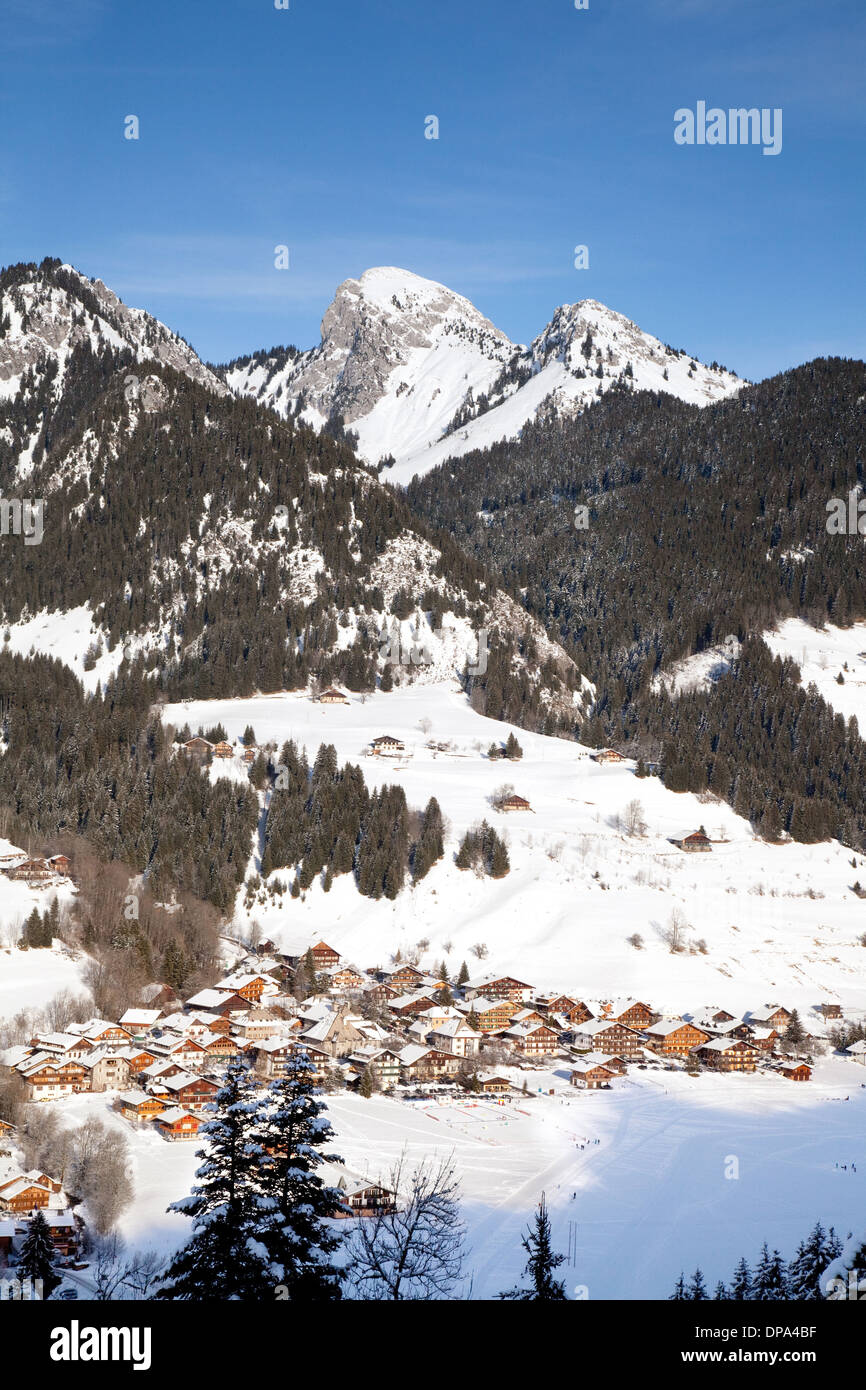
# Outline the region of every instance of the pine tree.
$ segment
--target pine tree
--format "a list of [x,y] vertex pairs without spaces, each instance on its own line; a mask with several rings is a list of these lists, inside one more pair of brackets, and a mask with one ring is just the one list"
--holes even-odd
[[827,1233],[819,1220],[805,1241],[801,1241],[789,1266],[789,1297],[794,1300],[820,1300],[823,1296],[820,1284],[821,1277],[831,1262],[839,1256],[842,1247],[832,1227]]
[[[314,1067],[307,1053],[300,1050],[288,1063],[284,1075],[271,1083],[268,1094],[269,1106],[257,1134],[263,1151],[268,1193],[276,1208],[262,1236],[272,1268],[278,1271],[276,1282],[286,1287],[290,1301],[333,1301],[341,1298],[340,1273],[328,1259],[341,1244],[326,1223],[340,1213],[342,1204],[339,1191],[326,1186],[316,1170],[325,1161],[320,1148],[330,1142],[333,1132],[314,1083]],[[329,1153],[329,1161],[341,1161]]]
[[521,1240],[528,1257],[523,1273],[530,1278],[530,1286],[526,1288],[516,1287],[499,1295],[500,1299],[511,1301],[568,1301],[564,1282],[554,1278],[554,1272],[565,1260],[566,1256],[554,1252],[552,1246],[550,1223],[543,1195],[535,1216],[534,1225]]
[[458,986],[462,986],[468,983],[470,979],[470,974],[465,959],[461,965],[457,980]]
[[753,1298],[753,1287],[751,1270],[744,1256],[741,1258],[736,1267],[731,1284],[730,1296],[732,1300],[745,1301]]
[[197,1155],[203,1159],[191,1195],[168,1208],[193,1218],[193,1236],[171,1262],[158,1297],[183,1301],[257,1300],[273,1294],[275,1279],[262,1238],[274,1214],[275,1203],[263,1190],[262,1147],[258,1137],[264,1104],[255,1080],[242,1060],[234,1060],[227,1065],[224,1082],[214,1101],[215,1117],[201,1127],[209,1146]]
[[55,1268],[56,1253],[49,1225],[42,1211],[38,1209],[31,1219],[20,1252],[18,1262],[18,1278],[42,1282],[42,1298],[46,1300],[62,1281]]
[[784,1263],[778,1250],[774,1250],[771,1257],[765,1241],[754,1275],[752,1297],[757,1300],[768,1301],[782,1301],[788,1297],[786,1271]]
[[699,1301],[706,1300],[708,1296],[702,1272],[698,1267],[693,1275],[690,1283],[688,1287],[687,1297],[692,1300]]
[[714,1301],[728,1300],[731,1296],[723,1280],[719,1280],[716,1286],[713,1297]]
[[669,1297],[669,1301],[686,1301],[690,1296],[687,1291],[683,1272],[681,1272],[676,1284],[673,1292]]

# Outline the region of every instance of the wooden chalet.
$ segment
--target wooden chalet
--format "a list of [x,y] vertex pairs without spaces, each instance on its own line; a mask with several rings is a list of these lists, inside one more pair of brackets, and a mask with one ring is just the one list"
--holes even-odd
[[48,862],[51,868],[59,875],[65,877],[69,876],[72,868],[72,862],[70,858],[63,854],[58,854],[49,857]]
[[599,1063],[587,1062],[578,1062],[571,1071],[570,1085],[583,1089],[594,1089],[609,1088],[615,1073],[608,1067]]
[[754,1072],[760,1054],[757,1048],[746,1038],[717,1038],[699,1045],[694,1054],[708,1068],[724,1072]]
[[330,687],[320,694],[318,698],[318,703],[329,705],[334,705],[341,704],[348,705],[350,702],[347,696],[341,691],[334,687]]
[[156,1096],[143,1091],[129,1091],[120,1094],[116,1100],[116,1107],[123,1118],[134,1124],[145,1124],[157,1116],[166,1109],[165,1102]]
[[395,1211],[397,1207],[396,1194],[382,1185],[369,1180],[356,1178],[344,1171],[335,1172],[333,1168],[323,1173],[323,1177],[328,1186],[334,1186],[340,1193],[344,1207],[334,1215],[342,1219],[362,1218],[384,1214]]
[[644,1030],[659,1017],[646,1002],[633,999],[611,1001],[602,1007],[602,1018],[621,1023],[632,1029]]
[[638,1058],[643,1054],[644,1042],[640,1032],[616,1021],[599,1020],[578,1025],[573,1032],[576,1048],[621,1055],[630,1061]]
[[819,1006],[819,1010],[825,1020],[841,1020],[843,1016],[842,1006],[837,1003],[829,1003],[825,1002]]
[[203,1122],[201,1118],[182,1108],[175,1107],[165,1110],[154,1119],[154,1127],[161,1136],[168,1141],[172,1142],[193,1140],[197,1138],[200,1127]]
[[780,1074],[787,1079],[798,1082],[810,1081],[812,1074],[812,1068],[806,1063],[801,1061],[793,1062],[781,1065]]
[[399,755],[405,752],[405,743],[401,740],[387,735],[383,735],[371,741],[370,746],[371,752],[377,756],[390,756]]
[[513,793],[506,796],[499,801],[496,808],[501,812],[519,812],[532,810],[530,802],[522,796]]
[[200,736],[196,736],[185,742],[183,746],[185,751],[192,756],[203,761],[207,759],[211,754],[213,750],[213,745],[207,740]]
[[46,858],[28,858],[7,871],[7,877],[12,880],[22,880],[32,883],[51,880],[54,876],[55,871]]
[[709,837],[704,833],[699,830],[688,835],[678,842],[679,847],[685,852],[707,852],[711,851],[712,847]]
[[661,1020],[645,1029],[648,1047],[663,1056],[671,1056],[688,1057],[698,1047],[710,1040],[710,1035],[689,1022],[681,1020]]
[[461,1011],[468,1017],[473,1014],[481,1033],[494,1033],[509,1027],[516,1009],[508,998],[494,1000],[479,996],[461,1007]]
[[479,995],[491,1000],[507,999],[515,1003],[526,1003],[532,996],[532,986],[513,977],[505,976],[482,980],[476,983],[472,982],[465,987],[464,993],[466,999],[470,1000],[474,997]]
[[537,1024],[519,1025],[508,1028],[500,1035],[504,1041],[508,1042],[518,1051],[527,1057],[547,1055],[558,1051],[561,1046],[559,1034],[542,1023]]
[[625,756],[614,749],[609,748],[592,755],[592,760],[601,765],[610,764],[619,764],[626,761]]
[[11,1179],[0,1185],[0,1211],[16,1214],[23,1214],[48,1208],[52,1200],[61,1193],[63,1187],[42,1175],[26,1174]]
[[506,1077],[493,1073],[479,1073],[474,1077],[475,1089],[486,1095],[501,1096],[506,1095],[512,1091],[511,1083]]

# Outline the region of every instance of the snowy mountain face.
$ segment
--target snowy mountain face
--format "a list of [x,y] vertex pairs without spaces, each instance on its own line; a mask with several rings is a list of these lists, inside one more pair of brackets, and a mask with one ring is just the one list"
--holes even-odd
[[665,392],[701,406],[733,393],[743,383],[717,364],[707,367],[645,333],[627,318],[590,299],[561,307],[529,347],[514,344],[467,300],[436,283],[395,268],[377,268],[341,285],[323,319],[321,345],[305,353],[283,350],[235,361],[223,373],[231,390],[253,396],[284,415],[297,411],[318,427],[338,415],[358,437],[357,451],[371,465],[388,461],[388,480],[405,483],[450,458],[518,435],[525,424],[536,417],[543,403],[564,415],[579,411],[615,384]]
[[[67,384],[67,372],[76,349],[87,348],[97,354],[106,349],[131,352],[138,362],[155,361],[181,372],[221,395],[227,389],[185,341],[143,310],[128,307],[99,280],[90,280],[71,267],[56,261],[14,266],[0,273],[0,402],[24,402],[33,399],[49,374],[51,400],[60,401]],[[44,423],[41,412],[29,437],[20,441],[19,469],[29,473],[33,447]]]
[[[498,711],[503,700],[574,728],[592,701],[592,688],[538,623],[446,538],[416,522],[409,509],[344,444],[295,418],[282,420],[219,380],[181,339],[142,311],[129,309],[110,290],[54,260],[0,270],[0,490],[14,497],[20,483],[44,504],[45,522],[36,559],[29,545],[11,546],[0,584],[0,602],[11,651],[56,650],[91,688],[136,657],[185,694],[217,685],[222,694],[304,686],[313,678],[371,690],[385,673],[393,686],[478,676],[475,699]],[[339,404],[366,403],[358,345],[369,334],[368,371],[385,376],[387,362],[453,329],[465,315],[437,293],[413,301],[420,326],[384,344],[358,301],[351,355],[345,336],[348,311],[335,314],[327,345],[307,372],[310,398],[323,403],[335,360],[343,353]],[[496,349],[496,332],[477,316],[472,338],[476,354]]]

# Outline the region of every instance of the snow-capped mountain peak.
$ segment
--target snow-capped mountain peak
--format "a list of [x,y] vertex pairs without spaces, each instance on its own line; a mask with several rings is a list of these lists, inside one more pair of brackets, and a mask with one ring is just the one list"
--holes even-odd
[[664,391],[701,406],[733,392],[743,383],[716,363],[708,368],[643,331],[628,318],[591,299],[560,306],[542,332],[529,347],[514,343],[467,299],[436,282],[395,267],[376,267],[341,284],[323,318],[320,346],[301,353],[286,349],[238,360],[225,369],[225,380],[235,392],[250,394],[284,414],[297,412],[317,427],[337,417],[358,436],[358,451],[368,463],[389,462],[389,478],[402,483],[450,458],[516,435],[543,405],[563,413],[580,410],[614,384]]

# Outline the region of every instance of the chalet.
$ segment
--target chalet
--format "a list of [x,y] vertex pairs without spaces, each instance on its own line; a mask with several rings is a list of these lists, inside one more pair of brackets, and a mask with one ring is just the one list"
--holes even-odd
[[217,1083],[206,1078],[183,1073],[169,1078],[161,1078],[151,1083],[152,1093],[159,1097],[164,1097],[170,1104],[189,1110],[198,1111],[213,1100],[219,1088]]
[[777,1030],[773,1028],[749,1026],[747,1038],[760,1051],[764,1053],[772,1053],[775,1049],[780,1040],[780,1035]]
[[44,1213],[45,1219],[49,1227],[53,1245],[58,1255],[66,1259],[72,1258],[78,1254],[80,1242],[80,1224],[74,1213],[70,1209],[64,1210],[49,1210]]
[[347,696],[342,692],[336,688],[330,687],[320,694],[317,701],[322,704],[331,705],[343,704],[348,705],[350,702]]
[[519,1010],[513,1014],[511,1020],[512,1026],[528,1026],[532,1024],[546,1024],[551,1027],[548,1019],[535,1009],[530,1007],[526,1007]]
[[780,1074],[787,1079],[798,1082],[810,1081],[812,1074],[812,1068],[804,1062],[792,1062],[787,1064],[783,1064],[780,1069]]
[[373,1069],[379,1084],[383,1090],[389,1089],[400,1079],[401,1069],[401,1058],[399,1053],[389,1048],[378,1048],[372,1046],[357,1048],[348,1058],[349,1064],[355,1075],[360,1078],[369,1066]]
[[186,752],[194,757],[204,760],[213,752],[213,745],[207,740],[202,737],[195,737],[185,742],[184,747]]
[[629,1059],[623,1056],[601,1052],[590,1052],[584,1054],[580,1060],[584,1063],[591,1063],[601,1065],[615,1076],[627,1076],[627,1068]]
[[251,1006],[250,1001],[232,989],[207,988],[200,991],[187,1001],[187,1005],[195,1008],[199,1007],[223,1016],[242,1010],[246,1012]]
[[456,1075],[462,1061],[457,1054],[420,1044],[409,1044],[399,1052],[401,1079],[406,1082],[413,1082],[434,1080],[444,1076]]
[[68,856],[61,854],[49,856],[48,862],[53,871],[57,874],[63,877],[67,877],[70,873],[72,868],[72,861]]
[[771,1003],[751,1011],[744,1015],[744,1020],[747,1024],[775,1028],[780,1032],[786,1029],[791,1022],[792,1014],[787,1008],[776,1003]]
[[526,1003],[532,996],[532,987],[525,982],[507,976],[489,978],[481,981],[467,983],[464,992],[465,998],[471,999],[479,995],[491,1000],[507,999],[515,1003]]
[[390,756],[399,755],[405,752],[405,746],[404,742],[391,736],[383,735],[371,741],[370,748],[373,754],[379,756]]
[[681,1019],[674,1020],[661,1020],[645,1029],[647,1044],[653,1051],[665,1056],[672,1056],[688,1057],[694,1049],[709,1041],[709,1035],[692,1024]]
[[88,1040],[94,1044],[130,1044],[133,1040],[131,1033],[116,1023],[98,1019],[92,1019],[80,1024],[73,1023],[68,1026],[68,1031]]
[[397,988],[401,990],[409,990],[421,984],[425,978],[423,972],[408,964],[401,966],[395,971],[389,975],[387,983],[393,988]]
[[357,970],[347,965],[337,965],[324,968],[321,972],[328,990],[334,992],[359,992],[365,984],[365,978]]
[[610,764],[619,764],[626,761],[625,756],[614,749],[609,748],[592,755],[592,760],[601,765]]
[[643,1051],[643,1039],[638,1031],[616,1021],[599,1020],[578,1025],[575,1029],[575,1044],[578,1049],[600,1050],[621,1055],[629,1060],[637,1058]]
[[16,1132],[16,1127],[10,1122],[0,1119],[0,1141]]
[[825,1020],[839,1020],[843,1018],[843,1013],[841,1005],[837,1003],[825,1003],[820,1004],[819,1009]]
[[741,1038],[717,1038],[702,1044],[696,1049],[695,1056],[709,1068],[724,1072],[754,1072],[759,1055],[758,1051],[749,1040]]
[[485,997],[478,997],[467,1003],[459,1006],[461,1011],[467,1016],[472,1015],[477,1022],[477,1026],[482,1033],[495,1033],[508,1027],[518,1009],[507,999],[492,1000]]
[[333,1165],[329,1165],[323,1176],[328,1185],[334,1187],[340,1194],[344,1207],[334,1215],[344,1218],[362,1218],[396,1211],[396,1194],[382,1185],[363,1179],[356,1178],[346,1170],[335,1169]]
[[28,858],[7,871],[7,877],[13,880],[24,880],[30,883],[50,880],[54,875],[54,871],[46,859],[42,858]]
[[474,1088],[485,1095],[502,1096],[508,1094],[512,1089],[511,1084],[507,1078],[495,1073],[477,1073],[474,1078]]
[[180,1107],[173,1107],[162,1111],[154,1120],[154,1126],[159,1134],[165,1139],[172,1142],[193,1140],[197,1138],[202,1121],[199,1117]]
[[222,759],[228,759],[233,757],[233,750],[231,744],[225,741],[218,741],[213,748],[213,756]]
[[340,953],[326,943],[321,940],[310,946],[302,946],[298,944],[289,950],[283,952],[283,960],[294,969],[310,953],[315,969],[320,970],[327,967],[337,965],[341,959]]
[[656,1020],[658,1015],[644,1002],[629,998],[614,1000],[602,1008],[603,1019],[621,1023],[632,1029],[643,1030]]
[[231,1037],[225,1034],[206,1034],[198,1039],[199,1045],[202,1049],[205,1057],[209,1062],[224,1060],[238,1056],[241,1051],[239,1044]]
[[245,746],[242,756],[244,762],[250,765],[254,763],[257,755],[257,751],[255,746]]
[[219,981],[216,989],[233,991],[250,1004],[258,1004],[265,993],[277,993],[277,987],[274,980],[264,973],[248,973],[238,972]]
[[398,1019],[408,1018],[426,1012],[434,1001],[435,990],[417,990],[410,993],[400,995],[390,1001],[388,1007],[390,1012]]
[[24,1081],[27,1100],[35,1101],[51,1100],[88,1090],[88,1071],[79,1061],[69,1061],[38,1053],[16,1068]]
[[120,1089],[128,1085],[130,1075],[128,1061],[120,1050],[111,1050],[95,1049],[80,1060],[80,1065],[87,1071],[89,1078],[89,1091],[96,1093]]
[[116,1104],[118,1110],[124,1119],[135,1124],[145,1124],[165,1110],[165,1103],[154,1095],[141,1091],[128,1091],[122,1093],[117,1097]]
[[709,852],[712,848],[709,837],[703,832],[699,830],[688,835],[678,842],[679,847],[686,852]]
[[549,1012],[560,1015],[572,1026],[593,1020],[594,1016],[584,1001],[567,999],[563,996],[559,996],[551,1002]]
[[260,1075],[269,1079],[285,1075],[288,1062],[298,1051],[295,1041],[279,1036],[272,1036],[253,1045],[252,1052],[254,1069]]
[[862,1065],[866,1066],[866,1040],[861,1039],[844,1049],[845,1054],[852,1060]]
[[611,1069],[599,1063],[586,1061],[576,1063],[572,1070],[570,1078],[570,1085],[584,1089],[592,1089],[609,1088],[615,1073]]
[[530,802],[526,799],[514,793],[510,793],[497,802],[497,809],[501,812],[520,812],[532,810]]
[[353,1018],[343,1009],[335,1013],[327,1015],[322,1019],[305,1030],[300,1036],[300,1042],[305,1045],[309,1044],[332,1057],[346,1056],[366,1041],[358,1025],[360,1020]]
[[275,1037],[285,1030],[287,1022],[276,1010],[266,1009],[251,1009],[237,1026],[237,1035],[241,1037],[247,1042],[254,1043]]
[[467,1023],[461,1020],[452,1020],[438,1028],[432,1030],[430,1036],[432,1045],[438,1050],[450,1053],[459,1057],[466,1057],[476,1055],[482,1042],[481,1035]]
[[125,1011],[119,1021],[120,1026],[127,1030],[133,1039],[139,1040],[147,1036],[163,1017],[163,1011],[158,1008],[147,1009],[139,1008],[133,1008]]
[[502,1032],[501,1037],[521,1053],[526,1056],[546,1055],[558,1051],[561,1045],[559,1035],[543,1023],[513,1026]]
[[48,1208],[62,1190],[60,1185],[53,1186],[43,1175],[34,1175],[29,1173],[7,1181],[0,1186],[0,1211],[16,1214],[23,1214]]

